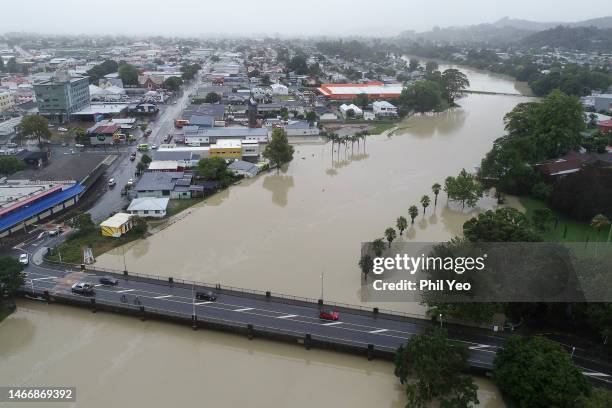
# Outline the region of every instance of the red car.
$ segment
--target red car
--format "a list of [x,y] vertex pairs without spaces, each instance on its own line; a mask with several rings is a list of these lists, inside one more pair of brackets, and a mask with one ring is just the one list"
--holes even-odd
[[330,309],[323,309],[325,310],[321,310],[319,315],[320,319],[335,321],[339,320],[339,313]]

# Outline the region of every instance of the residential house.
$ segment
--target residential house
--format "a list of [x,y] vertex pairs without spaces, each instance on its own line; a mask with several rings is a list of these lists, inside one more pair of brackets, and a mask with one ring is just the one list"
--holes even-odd
[[289,91],[288,87],[282,84],[278,83],[270,84],[270,88],[272,89],[272,94],[275,95],[288,95]]
[[138,197],[159,197],[157,198],[167,197],[173,199],[191,198],[189,187],[191,185],[192,175],[182,172],[145,172],[136,185],[135,190]]
[[240,160],[236,160],[231,163],[227,166],[228,171],[237,176],[252,177],[258,174],[260,170],[258,166],[252,163],[246,161]]
[[169,198],[141,197],[143,198],[135,198],[130,204],[127,210],[130,214],[146,218],[162,218],[166,216]]
[[131,230],[133,226],[132,219],[132,215],[125,213],[117,213],[100,224],[101,232],[103,236],[118,238]]
[[375,101],[372,105],[374,114],[378,117],[393,117],[398,116],[397,107],[390,103],[386,101]]

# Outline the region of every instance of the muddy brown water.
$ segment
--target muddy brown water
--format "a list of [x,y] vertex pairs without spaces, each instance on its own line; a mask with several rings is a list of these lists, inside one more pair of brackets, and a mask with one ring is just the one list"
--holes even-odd
[[[460,107],[444,113],[410,117],[391,135],[369,137],[365,145],[344,146],[310,143],[296,146],[295,159],[282,172],[275,171],[244,181],[190,209],[182,219],[148,239],[132,243],[124,248],[128,270],[316,298],[320,297],[322,272],[324,298],[347,303],[360,303],[360,274],[357,264],[361,242],[377,238],[426,193],[431,195],[431,185],[464,168],[472,171],[490,147],[493,140],[503,134],[503,115],[525,98],[474,94],[459,100]],[[306,351],[299,347],[203,330],[196,332],[181,326],[158,322],[143,322],[129,317],[91,312],[58,305],[49,306],[22,301],[17,311],[0,324],[0,385],[77,385],[78,407],[143,406],[155,407],[207,405],[223,407],[247,406],[404,407],[405,400],[390,363],[317,350]],[[443,241],[460,233],[462,224],[476,212],[496,206],[492,198],[483,199],[475,210],[464,210],[448,204],[442,193],[436,208],[430,207],[400,239],[422,241]],[[505,78],[464,69],[478,90],[507,92],[517,85]],[[480,406],[493,408],[504,407],[496,387],[489,380],[478,378]],[[123,248],[99,257],[98,265],[123,270]],[[414,303],[387,303],[378,306],[422,314],[424,308]],[[33,404],[17,404],[21,407],[38,406]]]

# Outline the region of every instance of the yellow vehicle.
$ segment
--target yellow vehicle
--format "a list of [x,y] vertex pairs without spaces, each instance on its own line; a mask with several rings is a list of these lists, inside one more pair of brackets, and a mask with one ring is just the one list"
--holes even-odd
[[137,146],[137,150],[140,151],[148,151],[150,147],[149,148],[149,144],[140,144]]

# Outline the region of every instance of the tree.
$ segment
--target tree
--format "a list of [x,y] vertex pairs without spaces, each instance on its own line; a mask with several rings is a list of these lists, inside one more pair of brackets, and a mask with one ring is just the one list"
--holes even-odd
[[354,99],[353,103],[361,108],[362,110],[366,108],[369,103],[369,99],[368,95],[364,93],[359,93]]
[[0,72],[4,72],[6,68],[4,62],[4,61],[1,57],[0,60]]
[[283,164],[293,160],[294,147],[289,144],[285,131],[280,128],[276,128],[272,133],[271,141],[266,147],[262,155],[269,160],[273,166],[279,167]]
[[0,156],[0,176],[7,176],[22,170],[25,169],[25,165],[23,161],[14,156]]
[[118,70],[118,74],[122,81],[124,85],[138,85],[138,71],[135,66],[130,64],[124,63],[119,65]]
[[448,177],[445,181],[444,191],[446,192],[450,200],[455,201],[460,201],[462,205],[462,210],[466,204],[471,207],[475,206],[479,198],[483,196],[484,189],[475,179],[473,175],[469,173],[463,168],[457,177]]
[[390,227],[385,230],[384,234],[388,242],[390,248],[392,242],[396,237],[396,233],[394,229],[391,227]]
[[311,127],[316,121],[317,117],[317,116],[315,111],[308,111],[306,114],[306,119],[309,123]]
[[[470,376],[463,374],[469,367],[467,362],[468,350],[464,345],[450,341],[445,329],[435,328],[425,333],[414,335],[409,339],[405,346],[400,346],[396,353],[395,362],[395,374],[406,387],[408,402],[407,406],[418,408],[429,406],[431,402],[438,401],[440,408],[467,408],[479,402],[477,398],[477,387]],[[409,382],[409,377],[415,380]]]
[[371,256],[367,254],[366,254],[361,257],[361,258],[358,264],[360,267],[361,271],[363,274],[366,281],[367,281],[367,277],[370,272],[372,271],[374,264],[373,265],[373,260]]
[[400,232],[400,237],[403,233],[403,232],[407,227],[407,221],[405,217],[401,216],[397,218],[396,222],[396,226],[397,228]]
[[433,110],[439,107],[442,101],[442,98],[440,88],[436,82],[430,81],[417,81],[417,82],[403,90],[399,99],[399,104],[402,110],[406,112],[413,110],[422,113]]
[[2,295],[9,296],[13,296],[25,282],[25,275],[23,272],[23,265],[15,259],[4,256],[0,256],[0,300]]
[[217,103],[221,101],[222,97],[218,93],[214,92],[208,92],[204,100],[205,103]]
[[152,159],[148,154],[143,154],[140,161],[147,165],[151,163]]
[[430,203],[430,197],[427,195],[423,195],[421,199],[420,198],[420,202],[423,208],[423,215],[425,214],[426,210]]
[[172,76],[167,78],[164,82],[165,87],[171,91],[178,91],[183,84],[183,80],[179,77],[175,76]]
[[533,224],[538,231],[543,232],[548,229],[548,224],[554,220],[554,215],[552,211],[548,208],[539,208],[534,211],[532,218]]
[[85,129],[81,128],[82,127],[77,127],[75,130],[75,139],[76,143],[85,145],[89,143],[89,138],[87,137]]
[[227,164],[223,158],[219,157],[213,157],[209,158],[203,158],[198,162],[197,171],[199,177],[205,180],[214,181],[219,181],[223,183],[227,182],[229,180],[230,176],[227,169]]
[[29,116],[24,116],[21,121],[20,126],[21,137],[28,139],[36,139],[39,147],[42,148],[43,146],[51,136],[51,133],[48,126],[48,121],[45,117],[38,115],[33,115]]
[[16,73],[18,72],[18,68],[17,63],[15,57],[11,57],[8,61],[6,65],[6,72],[11,73]]
[[288,72],[294,72],[298,75],[306,75],[309,69],[307,64],[306,59],[303,55],[297,55],[292,58],[287,65]]
[[383,239],[381,238],[376,238],[372,243],[372,248],[374,253],[376,257],[380,257],[383,253],[385,249],[385,244]]
[[534,230],[533,226],[527,217],[519,211],[513,208],[499,208],[494,211],[489,210],[465,222],[463,226],[463,231],[465,238],[472,242],[538,242],[542,241],[541,236]]
[[439,183],[434,183],[432,186],[432,191],[434,194],[435,198],[434,203],[434,207],[437,206],[437,202],[438,196],[440,192],[442,187],[441,186]]
[[91,214],[87,213],[80,213],[68,222],[75,231],[70,235],[68,239],[74,239],[91,233],[95,231],[96,227],[92,219]]
[[417,217],[419,212],[418,208],[414,205],[413,205],[409,207],[408,212],[411,218],[411,223],[414,224],[414,221],[416,217]]
[[410,58],[409,63],[409,70],[411,71],[415,71],[419,68],[420,62],[418,59],[414,58]]
[[427,61],[425,67],[426,73],[431,74],[437,70],[438,70],[439,65],[438,64],[436,61]]
[[535,337],[529,340],[516,336],[511,336],[504,343],[503,348],[498,349],[494,362],[494,377],[499,388],[517,401],[520,407],[547,407],[574,408],[577,398],[582,395],[589,395],[590,385],[580,371],[573,363],[569,356],[560,345],[542,337]]
[[456,69],[451,68],[444,71],[441,76],[443,87],[442,87],[444,96],[448,101],[448,102],[452,104],[457,96],[463,93],[464,90],[468,88],[470,84],[468,79],[466,75],[460,71]]
[[576,402],[575,408],[607,408],[612,407],[612,392],[603,388],[596,388],[592,390],[590,397],[583,395],[579,396]]
[[147,165],[143,162],[141,161],[137,163],[136,168],[136,169],[138,173],[142,173],[147,167]]
[[131,232],[141,237],[145,235],[148,229],[148,225],[145,219],[141,217],[137,216],[133,216],[131,217],[132,227]]

